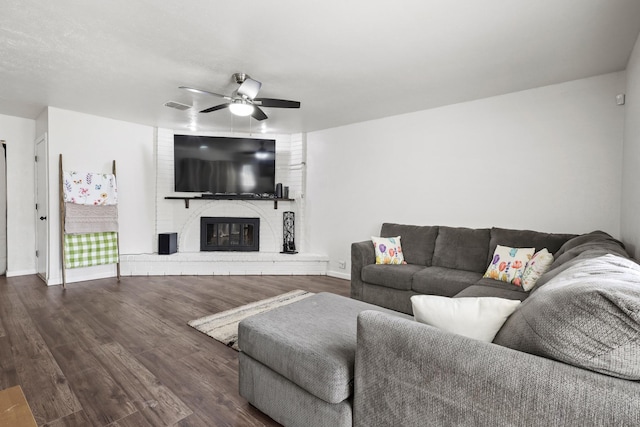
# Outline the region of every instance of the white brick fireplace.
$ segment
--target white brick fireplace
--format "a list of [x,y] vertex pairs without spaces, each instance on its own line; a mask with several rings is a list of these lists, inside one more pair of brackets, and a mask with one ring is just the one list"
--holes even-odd
[[[157,233],[178,232],[178,253],[169,255],[147,254],[121,254],[121,271],[123,275],[161,275],[276,274],[325,275],[328,267],[328,256],[306,253],[304,204],[305,172],[305,143],[302,135],[276,135],[276,181],[290,187],[290,196],[295,201],[278,201],[276,210],[273,200],[189,200],[188,208],[183,200],[167,200],[167,196],[194,196],[192,193],[174,193],[173,130],[158,129],[156,141],[156,228],[154,248],[157,247]],[[200,217],[260,217],[260,250],[256,252],[200,252]],[[294,255],[281,254],[283,229],[282,214],[286,211],[294,211],[296,218],[296,246],[300,253]],[[215,136],[239,136],[227,134]]]

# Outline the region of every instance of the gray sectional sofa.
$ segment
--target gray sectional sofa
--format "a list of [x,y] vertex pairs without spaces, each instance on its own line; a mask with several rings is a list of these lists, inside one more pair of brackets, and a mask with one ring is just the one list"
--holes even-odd
[[[552,234],[518,230],[407,226],[384,223],[381,235],[401,237],[406,265],[376,265],[371,241],[352,244],[352,299],[324,293],[241,321],[239,329],[240,392],[247,400],[285,426],[384,426],[497,425],[640,426],[640,266],[629,257],[621,243],[601,231],[582,235]],[[523,301],[498,332],[492,344],[453,334],[412,320],[410,297],[417,294],[434,294],[454,297],[471,296],[495,296]],[[553,264],[529,293],[508,283],[481,278],[498,243],[504,246],[546,248],[555,255]]]
[[[411,314],[410,296],[417,294],[432,294],[456,297],[493,296],[524,301],[503,326],[491,344],[483,343],[412,321],[372,311],[362,312],[358,318],[354,402],[354,420],[360,425],[640,425],[640,267],[630,258],[621,242],[600,230],[582,235],[552,234],[523,230],[407,226],[396,224],[383,224],[380,235],[390,237],[401,235],[407,266],[376,265],[372,242],[368,241],[352,244],[351,297]],[[549,271],[540,277],[529,293],[514,285],[482,277],[497,244],[514,247],[545,247],[555,255]]]
[[[351,297],[377,305],[406,313],[412,314],[410,296],[421,294],[448,296],[489,296],[523,300],[529,295],[519,287],[483,277],[497,246],[546,248],[555,255],[567,241],[578,236],[571,234],[555,234],[524,230],[515,230],[500,228],[473,229],[442,226],[419,226],[384,223],[381,228],[380,237],[400,236],[406,265],[376,265],[373,245],[370,240],[351,244]],[[594,232],[593,236],[611,243],[608,247],[624,252],[620,243],[604,232]]]

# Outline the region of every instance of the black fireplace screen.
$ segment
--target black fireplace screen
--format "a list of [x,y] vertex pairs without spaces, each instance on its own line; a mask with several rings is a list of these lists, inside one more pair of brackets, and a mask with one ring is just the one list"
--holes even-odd
[[208,217],[201,217],[201,228],[200,251],[259,251],[259,240],[260,218]]

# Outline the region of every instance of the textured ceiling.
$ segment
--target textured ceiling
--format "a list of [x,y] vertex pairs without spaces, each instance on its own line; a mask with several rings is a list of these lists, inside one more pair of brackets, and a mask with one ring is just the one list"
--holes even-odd
[[[200,115],[199,110],[224,102],[218,98],[185,92],[177,87],[183,85],[229,94],[237,87],[230,78],[234,72],[244,72],[263,83],[259,96],[302,101],[301,110],[265,109],[267,131],[288,133],[316,130],[532,88],[625,69],[640,28],[640,0],[410,0],[399,2],[354,0],[345,1],[247,0],[241,2],[145,0],[76,1],[2,0],[0,4],[0,114],[36,118],[45,105],[175,130],[244,131],[259,128],[258,121],[233,116],[226,110]],[[184,112],[162,106],[170,100],[195,106]]]

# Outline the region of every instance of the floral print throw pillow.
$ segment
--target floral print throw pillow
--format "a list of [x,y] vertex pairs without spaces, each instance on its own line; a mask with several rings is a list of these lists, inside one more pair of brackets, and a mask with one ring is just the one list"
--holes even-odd
[[376,264],[405,264],[400,241],[401,236],[385,238],[372,236],[371,238],[375,249]]
[[489,266],[483,277],[510,283],[520,287],[522,286],[522,277],[527,264],[534,254],[536,248],[514,248],[498,245],[494,253],[493,257]]
[[527,264],[522,276],[522,286],[525,291],[530,291],[534,286],[536,282],[542,275],[548,271],[554,260],[553,255],[545,248],[532,255],[533,256]]

